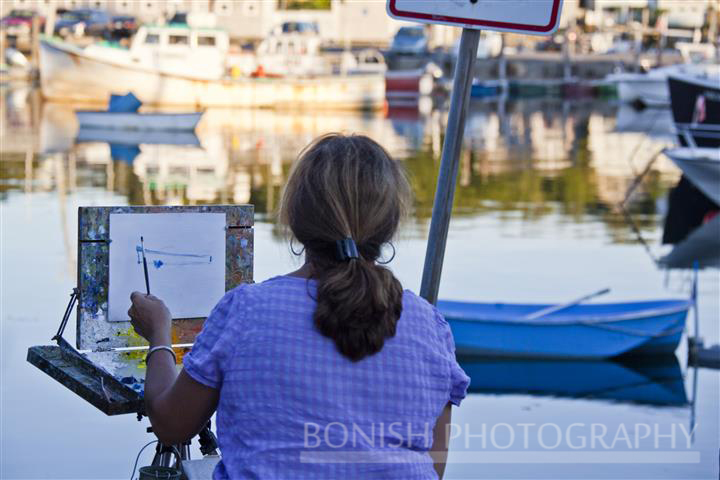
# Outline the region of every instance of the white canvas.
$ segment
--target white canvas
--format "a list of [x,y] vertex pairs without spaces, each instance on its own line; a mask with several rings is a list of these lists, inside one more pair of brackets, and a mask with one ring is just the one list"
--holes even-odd
[[130,306],[130,294],[134,291],[146,292],[140,241],[140,236],[144,238],[145,255],[147,260],[150,292],[165,302],[174,318],[189,318],[206,317],[225,292],[225,233],[226,213],[171,213],[141,214],[110,214],[110,224],[108,317],[110,321],[129,321],[127,311]]

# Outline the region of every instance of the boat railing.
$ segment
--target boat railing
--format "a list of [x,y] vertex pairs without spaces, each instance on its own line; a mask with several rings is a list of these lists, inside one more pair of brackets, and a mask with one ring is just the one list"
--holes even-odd
[[690,129],[682,125],[676,124],[679,132],[682,136],[687,144],[687,146],[694,150],[698,147],[693,136],[691,133]]

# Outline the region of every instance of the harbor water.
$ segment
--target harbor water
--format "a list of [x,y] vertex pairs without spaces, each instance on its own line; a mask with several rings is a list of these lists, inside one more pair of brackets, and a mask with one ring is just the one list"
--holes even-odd
[[[368,113],[208,109],[194,135],[156,135],[146,132],[78,131],[73,105],[42,103],[36,89],[13,87],[1,90],[0,208],[2,236],[0,405],[2,412],[0,478],[128,478],[138,449],[153,438],[145,430],[149,422],[130,416],[108,417],[24,360],[29,345],[50,344],[77,278],[77,207],[82,206],[247,203],[255,204],[255,282],[289,271],[299,266],[274,218],[283,183],[299,150],[317,136],[330,131],[366,133],[381,143],[407,167],[416,200],[395,244],[397,254],[390,266],[407,289],[419,290],[447,110],[443,103]],[[562,303],[609,286],[612,291],[594,302],[689,298],[693,273],[688,269],[664,269],[657,262],[672,247],[661,244],[669,190],[677,184],[681,173],[660,151],[674,144],[668,110],[634,111],[607,101],[527,100],[471,102],[440,290],[440,299],[486,302]],[[686,333],[674,358],[599,362],[565,362],[460,360],[472,379],[471,392],[454,414],[447,478],[650,479],[718,479],[720,371],[687,365]],[[698,273],[698,331],[708,345],[720,341],[720,278],[717,268],[704,268]],[[73,316],[64,336],[74,343]],[[141,455],[140,466],[149,463],[151,447]],[[686,332],[694,335],[692,311]]]

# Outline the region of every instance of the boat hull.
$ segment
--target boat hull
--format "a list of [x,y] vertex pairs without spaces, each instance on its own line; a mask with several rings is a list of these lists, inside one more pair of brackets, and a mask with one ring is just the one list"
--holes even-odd
[[667,149],[664,152],[683,172],[690,181],[711,200],[720,207],[720,149],[714,148],[697,148],[683,147],[681,148]]
[[[668,82],[673,116],[678,132],[678,138],[681,145],[713,148],[720,148],[720,75],[710,77],[706,79],[683,75],[673,75],[668,77]],[[692,138],[693,146],[688,140],[688,133]],[[702,96],[701,102],[697,101]]]
[[676,348],[681,336],[690,301],[672,301],[642,302],[619,304],[596,304],[575,306],[536,320],[524,320],[525,316],[548,305],[488,304],[440,301],[438,307],[448,321],[453,332],[458,353],[498,357],[562,359],[597,359],[610,358],[628,354],[671,354]]
[[623,103],[629,104],[638,102],[647,107],[662,107],[670,105],[670,100],[667,85],[665,78],[654,78],[647,75],[639,74],[628,75],[626,78],[621,78],[617,80],[618,99]]
[[145,105],[169,105],[201,107],[253,107],[276,108],[304,108],[310,106],[323,109],[379,109],[384,105],[385,93],[385,81],[383,75],[328,76],[296,79],[280,78],[207,79],[183,77],[109,60],[104,60],[84,54],[82,50],[56,41],[42,40],[40,50],[41,91],[44,97],[49,100],[91,103],[106,103],[112,93],[132,91]]
[[193,131],[202,117],[202,112],[184,113],[173,114],[169,113],[145,113],[123,112],[91,111],[76,111],[77,120],[81,128],[122,129],[126,130],[155,131]]

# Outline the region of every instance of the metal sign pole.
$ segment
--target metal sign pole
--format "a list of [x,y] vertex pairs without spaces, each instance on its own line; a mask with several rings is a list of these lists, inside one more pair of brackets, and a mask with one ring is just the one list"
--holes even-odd
[[455,69],[448,123],[442,153],[441,162],[433,209],[420,293],[429,303],[436,304],[443,262],[459,164],[459,156],[461,150],[475,62],[480,34],[479,30],[463,28]]

